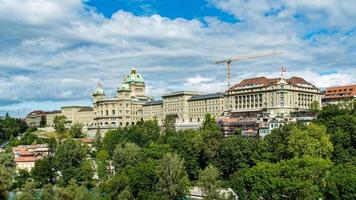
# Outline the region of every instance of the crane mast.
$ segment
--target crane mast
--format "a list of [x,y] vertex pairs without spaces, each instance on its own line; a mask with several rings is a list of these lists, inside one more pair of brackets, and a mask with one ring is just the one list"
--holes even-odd
[[227,58],[227,59],[215,62],[215,64],[217,64],[226,63],[227,71],[227,85],[229,89],[231,86],[231,63],[237,61],[247,60],[251,60],[264,57],[272,56],[284,53],[282,52],[271,52],[273,53],[257,54],[255,55],[241,56],[233,58]]

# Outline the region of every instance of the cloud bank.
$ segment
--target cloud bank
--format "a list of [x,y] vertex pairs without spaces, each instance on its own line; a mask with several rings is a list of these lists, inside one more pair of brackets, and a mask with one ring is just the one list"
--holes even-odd
[[278,77],[280,67],[284,65],[288,69],[287,76],[301,76],[319,87],[356,83],[356,40],[355,35],[356,5],[349,1],[340,2],[335,0],[299,1],[266,0],[262,1],[210,0],[206,2],[238,19],[236,23],[226,22],[213,16],[189,20],[182,18],[171,19],[157,14],[146,16],[136,16],[128,11],[118,10],[109,18],[104,17],[99,11],[80,0],[47,1],[43,0],[24,1],[18,0],[0,0],[0,114],[7,112],[20,116],[34,109],[57,110],[61,105],[80,104],[90,105],[90,94],[100,80],[108,93],[113,95],[120,83],[124,74],[128,73],[131,67],[136,67],[146,80],[148,96],[158,97],[168,91],[185,89],[196,90],[204,93],[222,91],[226,88],[226,71],[224,65],[216,65],[212,62],[228,57],[276,50],[283,51],[284,55],[232,64],[232,77],[234,82],[250,77],[257,76]]

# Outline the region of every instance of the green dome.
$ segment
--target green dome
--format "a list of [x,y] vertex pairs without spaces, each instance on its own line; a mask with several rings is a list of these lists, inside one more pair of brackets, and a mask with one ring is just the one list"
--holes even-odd
[[132,68],[131,70],[131,74],[127,76],[126,77],[124,81],[124,82],[128,84],[133,83],[144,83],[144,81],[143,77],[139,74],[137,74],[136,69]]
[[130,88],[128,84],[127,83],[123,83],[119,88],[118,90],[120,91],[123,90],[130,90]]
[[93,91],[93,95],[104,95],[105,93],[103,88],[101,84],[102,83],[99,83],[96,89]]

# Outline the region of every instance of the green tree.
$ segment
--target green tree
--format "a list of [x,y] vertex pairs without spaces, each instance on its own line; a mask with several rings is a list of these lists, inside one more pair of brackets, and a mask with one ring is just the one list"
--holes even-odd
[[16,184],[14,184],[16,188],[21,188],[30,178],[30,173],[26,170],[22,170],[20,169],[17,174],[14,178],[14,183]]
[[55,172],[54,159],[51,155],[40,160],[37,160],[35,163],[34,167],[31,172],[32,176],[33,179],[41,186],[45,185],[46,184],[51,183],[55,176]]
[[316,101],[313,101],[310,105],[309,109],[312,113],[317,114],[320,110],[320,102],[315,100]]
[[133,197],[139,199],[146,199],[148,198],[144,196],[150,195],[148,196],[157,195],[158,195],[156,185],[158,182],[158,178],[156,174],[157,161],[149,160],[148,161],[141,163],[134,167],[129,169],[127,174],[129,178],[129,184],[132,191]]
[[199,164],[201,152],[203,140],[201,135],[200,132],[193,130],[186,130],[184,131],[179,131],[176,135],[172,136],[167,139],[167,143],[172,147],[173,152],[177,153],[184,159],[185,163],[185,167],[188,173],[190,180],[197,180],[200,168],[200,162]]
[[251,168],[240,171],[232,175],[230,183],[232,187],[241,199],[318,199],[323,197],[322,193],[325,189],[325,179],[332,165],[331,161],[316,157],[304,156],[302,157],[296,157],[290,160],[281,161],[274,164],[272,163],[262,162]]
[[46,117],[47,116],[43,115],[41,117],[40,123],[40,127],[45,127],[46,125]]
[[222,199],[224,198],[220,195],[219,190],[221,186],[221,182],[219,180],[220,173],[218,169],[215,167],[211,165],[208,165],[205,169],[200,172],[199,176],[198,185],[201,187],[204,194],[204,199],[209,200],[215,200]]
[[40,199],[43,200],[53,200],[55,195],[55,193],[53,189],[53,186],[50,184],[46,184],[45,186],[44,184],[41,194]]
[[205,118],[201,129],[204,131],[215,131],[219,132],[220,130],[220,128],[217,123],[215,119],[215,117],[213,117],[210,113],[206,113],[205,116]]
[[168,136],[175,133],[176,131],[175,124],[176,126],[176,120],[178,116],[176,115],[166,115],[164,120],[163,122],[163,126],[165,135],[169,135]]
[[319,156],[325,158],[329,158],[333,150],[333,145],[330,141],[329,137],[326,133],[326,127],[315,124],[311,124],[303,128],[297,128],[293,129],[291,134],[288,139],[288,148],[290,152],[299,157],[305,155],[315,156]]
[[66,122],[66,117],[64,116],[55,116],[53,123],[54,121],[54,129],[55,129],[57,134],[62,135],[66,132],[65,124]]
[[205,132],[203,135],[203,141],[201,149],[200,163],[202,163],[200,165],[204,167],[210,165],[208,164],[212,164],[218,157],[218,154],[220,150],[222,141],[223,139],[223,135],[219,132]]
[[74,200],[94,200],[96,199],[94,195],[94,194],[89,191],[88,190],[84,185],[81,186],[76,189],[76,194]]
[[96,132],[94,140],[93,145],[96,149],[96,151],[99,151],[102,147],[102,139],[100,133],[100,129],[98,128]]
[[108,152],[104,150],[100,150],[97,154],[96,156],[97,170],[98,176],[100,180],[105,180],[107,179],[109,174],[108,175],[108,170],[107,168],[109,164],[108,159],[110,158]]
[[12,186],[12,179],[11,172],[5,167],[0,165],[0,199],[7,199],[8,193],[8,192]]
[[187,174],[184,167],[184,161],[176,154],[167,153],[160,161],[157,168],[158,183],[158,187],[163,196],[167,199],[173,199],[171,200],[183,198],[187,193],[188,179]]
[[121,173],[117,174],[110,179],[104,182],[99,185],[99,192],[107,194],[106,199],[118,199],[118,200],[123,197],[127,198],[128,194],[127,195],[127,191],[129,184],[129,179],[124,173]]
[[73,179],[72,178],[69,182],[69,184],[64,188],[60,188],[56,194],[55,199],[58,200],[73,200],[75,199],[78,186],[76,183],[77,182]]
[[257,151],[256,147],[258,146],[258,138],[252,137],[232,136],[223,140],[217,156],[216,160],[214,160],[214,165],[219,168],[220,172],[222,172],[222,176],[226,179],[233,173],[236,171],[254,166],[256,163]]
[[58,145],[56,152],[55,159],[55,164],[58,170],[61,172],[64,183],[65,184],[67,184],[69,180],[76,177],[79,172],[80,174],[81,167],[85,157],[87,150],[84,146],[74,140],[70,138],[64,141],[63,144]]
[[326,180],[325,199],[336,200],[347,200],[356,199],[356,166],[349,164],[341,164],[343,165],[338,165],[334,166]]
[[27,181],[24,186],[22,190],[21,191],[21,192],[17,197],[16,199],[19,200],[36,200],[35,192],[35,188],[36,186],[34,182],[32,181]]
[[123,142],[122,135],[126,133],[124,133],[126,129],[127,128],[121,128],[114,130],[110,130],[107,132],[106,132],[102,143],[104,151],[105,150],[112,156],[117,145],[118,144]]
[[73,125],[72,125],[69,131],[69,135],[74,138],[82,138],[83,136],[82,129],[82,125],[77,123]]
[[119,144],[115,149],[114,156],[113,154],[113,159],[115,167],[115,170],[118,172],[124,168],[128,166],[134,166],[139,163],[142,159],[142,152],[141,148],[137,145],[133,143],[127,143],[123,144]]
[[76,174],[75,178],[80,185],[91,186],[92,182],[91,182],[94,175],[94,169],[93,171],[92,161],[90,160],[84,160],[81,165]]
[[281,160],[284,160],[293,158],[293,153],[291,153],[288,149],[288,139],[292,132],[292,130],[300,126],[301,125],[295,124],[287,124],[277,129],[273,129],[271,133],[264,137],[259,143],[258,148],[258,152],[260,156],[260,160],[266,161],[270,162],[275,163]]

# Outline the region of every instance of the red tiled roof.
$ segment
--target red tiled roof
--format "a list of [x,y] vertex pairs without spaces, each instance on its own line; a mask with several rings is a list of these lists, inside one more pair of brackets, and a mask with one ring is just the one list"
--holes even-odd
[[[264,77],[257,77],[255,78],[245,79],[240,82],[241,83],[236,84],[229,88],[229,90],[232,90],[238,88],[236,87],[241,87],[257,85],[262,85],[262,87],[266,87],[271,85],[275,85],[280,79],[281,78],[271,78],[271,79]],[[287,83],[292,85],[303,84],[307,84],[313,86],[315,86],[306,81],[302,78],[298,77],[292,77],[288,79],[286,79],[286,81]]]
[[27,156],[23,157],[19,157],[15,158],[15,162],[34,162],[41,159],[41,157]]
[[342,86],[330,87],[326,89],[325,93],[325,97],[331,97],[329,98],[336,97],[334,98],[341,97],[345,97],[356,96],[356,85],[349,85],[345,86]]
[[82,143],[92,143],[94,140],[91,138],[82,138],[80,139]]

